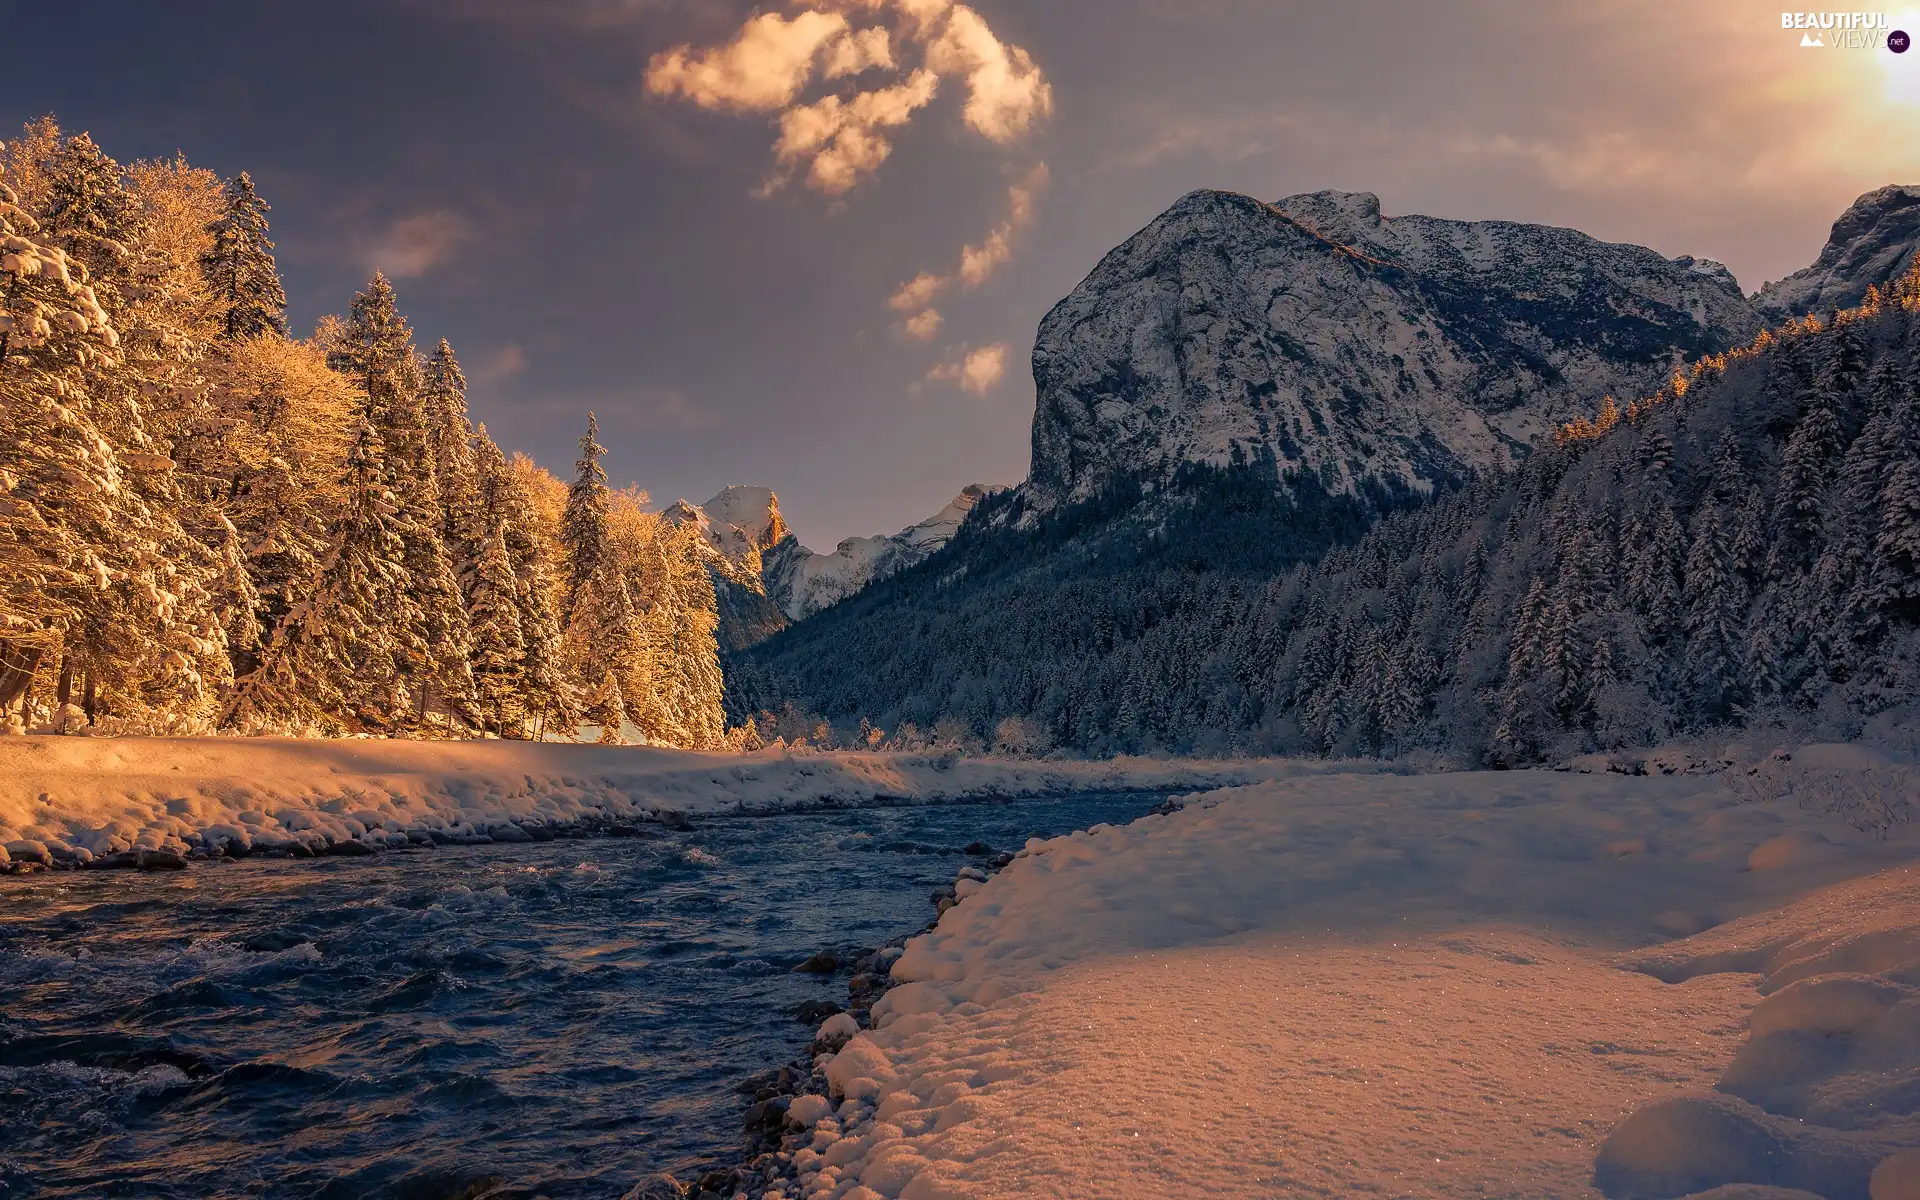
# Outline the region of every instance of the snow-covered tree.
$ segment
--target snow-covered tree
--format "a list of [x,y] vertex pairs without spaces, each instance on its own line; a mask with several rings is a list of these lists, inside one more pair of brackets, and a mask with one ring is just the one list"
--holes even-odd
[[269,334],[285,335],[287,297],[277,271],[267,218],[269,207],[257,194],[249,174],[243,171],[227,185],[225,210],[212,225],[213,242],[199,262],[218,304],[221,335],[229,341]]
[[606,474],[599,462],[607,450],[597,442],[598,431],[597,414],[590,411],[587,430],[580,440],[580,457],[576,462],[576,477],[569,490],[560,536],[567,554],[566,587],[561,615],[570,620],[586,582],[599,571],[607,553],[609,494]]

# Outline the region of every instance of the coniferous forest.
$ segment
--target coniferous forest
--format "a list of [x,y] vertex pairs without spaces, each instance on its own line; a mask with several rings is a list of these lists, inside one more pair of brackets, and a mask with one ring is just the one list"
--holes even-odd
[[1508,475],[1480,479],[1420,507],[1395,497],[1334,499],[1258,464],[1191,474],[1142,520],[1132,491],[1023,523],[1013,494],[983,504],[947,552],[749,650],[731,682],[734,707],[879,731],[904,741],[1121,752],[1401,754],[1422,749],[1473,762],[1520,764],[1767,719],[1806,722],[1848,737],[1874,716],[1908,710],[1920,685],[1920,266],[1855,309],[1795,321],[1740,351],[1699,361],[1655,395],[1575,423]]
[[309,337],[291,337],[265,203],[246,174],[227,181],[180,158],[120,165],[84,133],[69,135],[46,117],[0,149],[0,729],[164,733],[230,732],[427,737],[571,737],[584,722],[603,737],[700,748],[725,745],[714,591],[694,532],[643,511],[644,494],[610,490],[590,415],[572,485],[499,446],[467,416],[466,379],[447,341],[421,348],[387,279],[376,272],[343,317],[326,317]]

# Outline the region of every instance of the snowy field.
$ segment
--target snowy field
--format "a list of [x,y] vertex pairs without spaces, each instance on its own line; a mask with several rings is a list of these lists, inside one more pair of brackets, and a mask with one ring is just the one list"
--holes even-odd
[[922,803],[1102,790],[1175,790],[1323,772],[1327,765],[1291,760],[1195,763],[1126,758],[1107,762],[1038,762],[912,755],[795,753],[784,749],[742,754],[494,741],[456,742],[18,737],[0,739],[0,867],[12,860],[170,862],[196,849],[305,854],[423,842],[534,841],[568,829],[602,830],[662,817],[755,813],[888,802]]
[[[1733,1183],[1803,1189],[1723,1188],[1714,1200],[1868,1200],[1918,1196],[1910,1157],[1920,1136],[1920,873],[1908,868],[1917,844],[1890,789],[1912,794],[1913,774],[1851,747],[1815,747],[1753,775],[1649,777],[1539,772],[1293,778],[1211,792],[1177,813],[1034,844],[991,882],[959,884],[964,899],[894,965],[898,986],[874,1006],[875,1030],[858,1035],[826,1068],[841,1103],[796,1154],[801,1194],[858,1200],[978,1197],[1678,1197]],[[1876,819],[1862,797],[1885,803],[1896,819]]]

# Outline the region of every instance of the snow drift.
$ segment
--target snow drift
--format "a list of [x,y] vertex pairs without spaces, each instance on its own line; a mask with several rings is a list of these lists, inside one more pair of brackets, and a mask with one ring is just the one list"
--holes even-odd
[[539,840],[561,831],[595,831],[677,815],[740,815],[820,806],[977,800],[990,797],[1124,789],[1173,790],[1325,770],[1321,765],[1285,759],[1203,764],[1142,760],[1059,763],[878,754],[813,754],[774,749],[748,754],[493,741],[428,743],[380,740],[22,738],[0,739],[0,868],[12,860],[85,865],[110,855],[186,854],[192,851],[303,853],[430,843]]
[[[1039,842],[906,947],[872,1024],[826,1065],[839,1105],[793,1157],[800,1194],[857,1200],[979,1197],[1344,1196],[1674,1197],[1721,1184],[1789,1185],[1832,1200],[1859,1197],[1896,1150],[1920,1145],[1910,1112],[1920,911],[1910,824],[1874,837],[1777,791],[1736,793],[1716,777],[1518,772],[1449,775],[1297,778],[1210,793],[1176,814]],[[1784,837],[1805,843],[1805,854],[1761,854]],[[1812,1054],[1805,1038],[1856,1039]],[[1771,970],[1757,995],[1746,972]]]

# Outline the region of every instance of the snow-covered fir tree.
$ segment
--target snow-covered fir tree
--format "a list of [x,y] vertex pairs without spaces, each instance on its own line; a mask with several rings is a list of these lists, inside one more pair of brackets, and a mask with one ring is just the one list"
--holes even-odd
[[218,304],[220,335],[231,341],[266,334],[285,335],[287,298],[273,254],[274,244],[269,238],[268,205],[257,195],[250,175],[243,171],[227,185],[225,210],[211,226],[213,240],[200,261]]
[[421,361],[388,281],[377,274],[344,319],[327,318],[311,340],[290,340],[262,202],[245,174],[228,184],[178,157],[121,167],[85,134],[69,137],[47,118],[0,151],[0,621],[0,733],[29,727],[193,732],[223,721],[245,731],[428,735],[571,736],[585,704],[605,701],[610,670],[615,708],[629,716],[627,694],[674,715],[648,730],[647,740],[709,746],[723,738],[713,596],[701,566],[676,542],[673,580],[635,600],[670,530],[623,496],[620,509],[642,540],[619,557],[606,552],[609,491],[596,471],[599,535],[586,622],[568,638],[560,614],[575,556],[553,478],[522,458],[513,463],[467,418],[466,382],[446,341]]

